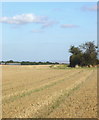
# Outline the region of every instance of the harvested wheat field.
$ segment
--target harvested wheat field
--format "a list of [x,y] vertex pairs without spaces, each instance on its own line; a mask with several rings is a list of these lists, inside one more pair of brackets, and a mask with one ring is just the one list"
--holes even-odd
[[23,66],[18,65],[14,66],[6,65],[2,67],[3,72],[2,87],[3,96],[2,101],[2,117],[5,118],[96,118],[97,116],[97,72],[96,68],[65,68],[67,69],[52,68],[48,65],[43,65]]

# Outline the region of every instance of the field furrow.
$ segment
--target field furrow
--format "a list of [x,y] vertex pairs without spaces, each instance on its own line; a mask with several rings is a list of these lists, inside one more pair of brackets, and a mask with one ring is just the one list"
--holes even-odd
[[[96,69],[78,68],[80,69],[68,69],[70,68],[64,69],[53,69],[48,66],[24,66],[26,67],[20,66],[4,66],[3,69],[3,82],[2,80],[3,86],[3,113],[3,117],[6,118],[16,118],[14,117],[21,118],[35,118],[42,117],[40,118],[51,117],[68,117],[72,117],[74,116],[71,113],[73,108],[73,114],[77,114],[73,117],[88,117],[90,113],[90,116],[96,116],[96,94],[97,90],[96,89]],[[89,109],[94,109],[93,112],[86,113],[85,114],[81,112],[86,109],[83,107],[81,111],[79,105],[81,107],[85,101],[88,105],[89,106],[91,102],[90,101],[89,103],[90,99],[86,99],[88,98],[91,98],[94,103],[91,107],[93,107]],[[76,110],[75,106],[80,110],[79,115],[78,114]],[[77,105],[76,101],[76,97],[78,98],[77,100],[79,101]],[[89,82],[91,85],[88,86]],[[89,96],[86,98],[86,95]],[[95,98],[93,98],[93,95],[94,95]],[[64,111],[64,112],[61,111],[65,110]],[[83,95],[81,94],[84,93]],[[93,94],[92,93],[93,90]],[[58,112],[58,116],[57,115]]]

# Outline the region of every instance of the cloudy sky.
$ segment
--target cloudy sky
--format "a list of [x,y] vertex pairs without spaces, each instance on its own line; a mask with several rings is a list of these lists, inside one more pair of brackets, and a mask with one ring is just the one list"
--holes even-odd
[[37,61],[55,61],[60,62],[69,61],[69,57],[70,55],[68,51],[68,50],[72,44],[73,45],[77,46],[85,42],[90,41],[95,41],[96,44],[97,42],[97,10],[96,3],[86,2],[70,2],[72,3],[66,2],[57,2],[53,3],[49,2],[46,3],[42,2],[35,3],[31,2],[18,2],[15,3],[11,2],[7,2],[2,4],[2,14],[0,17],[0,25],[2,25],[3,51],[3,60],[8,60],[10,59],[22,61],[22,60]]

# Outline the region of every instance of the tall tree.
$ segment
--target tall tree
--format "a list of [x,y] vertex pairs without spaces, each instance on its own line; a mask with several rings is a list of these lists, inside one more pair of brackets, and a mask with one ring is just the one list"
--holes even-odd
[[72,55],[70,57],[70,65],[71,67],[75,67],[76,65],[83,66],[92,65],[96,65],[97,63],[97,48],[94,43],[95,42],[86,42],[86,43],[79,46],[80,47],[71,46],[69,50],[69,51]]
[[81,53],[82,52],[79,47],[71,46],[69,50],[70,53],[76,55]]
[[81,65],[82,59],[82,52],[79,47],[71,46],[69,50],[69,51],[72,55],[70,57],[70,67],[75,67],[77,65]]
[[83,59],[85,63],[83,64],[88,65],[95,65],[97,62],[97,48],[95,44],[93,43],[95,42],[88,42],[84,43],[86,44],[80,45],[81,50],[82,48],[83,54]]

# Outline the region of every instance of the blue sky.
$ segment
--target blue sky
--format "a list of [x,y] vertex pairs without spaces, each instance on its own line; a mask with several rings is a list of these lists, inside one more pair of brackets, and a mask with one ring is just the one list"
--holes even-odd
[[6,2],[2,4],[2,16],[0,16],[0,24],[2,24],[3,45],[3,60],[10,60],[10,59],[22,61],[22,60],[37,61],[55,61],[60,62],[69,61],[69,58],[70,54],[68,51],[71,45],[73,45],[77,46],[85,42],[90,41],[95,41],[96,44],[97,42],[97,18],[96,3],[86,2],[57,2],[53,3],[49,2],[43,3],[45,2],[25,2],[15,2]]

